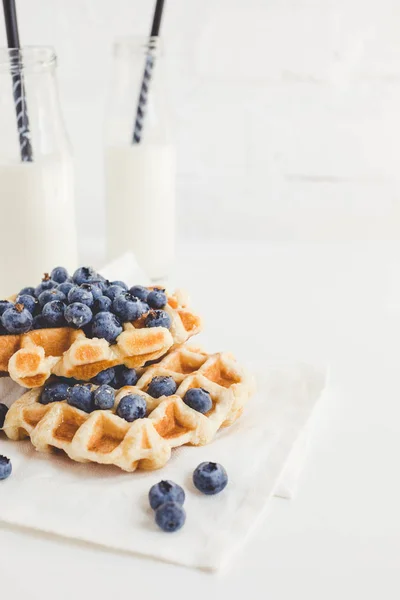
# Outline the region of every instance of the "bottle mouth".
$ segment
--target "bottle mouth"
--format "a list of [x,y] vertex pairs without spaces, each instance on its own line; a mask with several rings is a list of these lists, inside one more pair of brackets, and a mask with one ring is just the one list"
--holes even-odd
[[145,54],[150,52],[154,55],[159,56],[163,54],[163,40],[158,36],[149,37],[141,36],[124,36],[122,37],[116,37],[114,44],[114,49],[116,53],[139,54]]
[[8,71],[13,73],[17,73],[23,71],[35,72],[47,70],[56,65],[56,56],[55,51],[52,47],[44,46],[26,46],[21,48],[12,48],[0,47],[0,71]]

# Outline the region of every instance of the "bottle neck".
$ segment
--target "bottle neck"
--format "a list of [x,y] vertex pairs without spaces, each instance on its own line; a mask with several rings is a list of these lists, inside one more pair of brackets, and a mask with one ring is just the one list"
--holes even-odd
[[[46,156],[68,152],[69,148],[61,112],[56,76],[56,56],[52,48],[27,48],[18,49],[0,49],[0,128],[4,134],[0,140],[0,160],[14,160],[17,155],[24,161],[29,160],[37,161]],[[23,150],[24,140],[28,140],[32,150]]]

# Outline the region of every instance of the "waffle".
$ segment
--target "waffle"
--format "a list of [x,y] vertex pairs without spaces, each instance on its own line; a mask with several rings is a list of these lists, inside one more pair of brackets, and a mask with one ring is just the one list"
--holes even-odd
[[144,316],[134,323],[124,323],[123,332],[119,335],[115,344],[111,345],[104,339],[87,338],[84,332],[67,327],[59,328],[34,330],[22,335],[0,335],[0,372],[9,374],[12,379],[25,388],[42,387],[51,374],[83,380],[89,380],[106,368],[121,364],[131,368],[141,368],[146,362],[156,360],[166,354],[170,349],[183,343],[189,338],[201,330],[200,318],[187,309],[184,294],[179,291],[168,297],[168,303],[164,309],[170,315],[172,326],[168,329],[162,327],[144,328]]
[[[231,355],[226,353],[208,354],[196,348],[182,347],[172,351],[157,364],[143,369],[136,386],[125,386],[117,392],[114,410],[98,410],[88,414],[71,406],[65,401],[44,405],[38,402],[42,389],[30,390],[14,403],[7,414],[3,429],[10,439],[17,440],[30,437],[32,443],[38,451],[62,450],[72,459],[79,462],[92,462],[115,465],[126,471],[141,469],[151,470],[163,467],[170,458],[172,448],[184,445],[204,445],[211,441],[220,427],[231,425],[241,414],[244,406],[254,389],[252,378],[237,363]],[[130,423],[115,414],[115,410],[122,398],[131,393],[141,394],[147,402],[147,417]],[[213,404],[212,409],[204,415],[187,406],[182,399],[186,391],[192,387],[202,387],[210,393]],[[148,395],[146,391],[152,378],[160,375],[170,376],[179,384],[175,395],[156,399]]]

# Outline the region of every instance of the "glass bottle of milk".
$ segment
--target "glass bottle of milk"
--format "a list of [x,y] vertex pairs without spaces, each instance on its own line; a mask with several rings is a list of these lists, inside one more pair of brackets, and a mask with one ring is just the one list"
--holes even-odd
[[[23,287],[37,284],[46,272],[58,264],[73,270],[77,263],[77,245],[75,219],[73,171],[70,145],[67,138],[61,114],[55,75],[56,57],[53,49],[42,47],[29,47],[20,49],[0,48],[0,249],[0,299],[17,292]],[[24,136],[29,142],[28,150],[23,148]]]
[[164,61],[160,39],[156,37],[145,40],[134,38],[122,39],[114,45],[113,76],[106,127],[105,169],[106,179],[106,218],[108,259],[114,259],[125,252],[133,251],[141,267],[153,281],[166,279],[174,259],[176,159],[164,86]]

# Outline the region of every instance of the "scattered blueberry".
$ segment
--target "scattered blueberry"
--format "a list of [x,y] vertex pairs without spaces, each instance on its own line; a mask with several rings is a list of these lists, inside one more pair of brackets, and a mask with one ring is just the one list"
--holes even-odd
[[92,326],[92,333],[93,337],[102,338],[106,339],[109,343],[113,343],[116,339],[122,332],[122,327],[119,321],[115,315],[109,312],[100,312],[94,316]]
[[196,488],[201,492],[207,495],[212,495],[220,493],[226,486],[228,482],[228,477],[226,471],[223,466],[218,463],[210,462],[202,462],[195,470],[193,474],[193,482]]
[[167,302],[167,297],[164,290],[160,289],[153,289],[148,295],[147,300],[147,304],[153,309],[163,309]]
[[60,284],[66,282],[69,276],[67,270],[63,267],[57,267],[52,270],[50,275],[52,280]]
[[116,412],[118,416],[124,419],[129,422],[145,417],[146,413],[146,402],[143,396],[136,394],[132,394],[123,397],[119,403]]
[[147,314],[145,321],[145,327],[163,327],[169,329],[171,326],[171,320],[169,315],[165,311],[161,310],[152,310]]
[[42,312],[42,316],[47,324],[53,327],[60,327],[65,325],[65,319],[64,315],[65,309],[65,304],[61,301],[57,300],[53,300],[44,305]]
[[114,300],[112,306],[113,312],[120,318],[122,322],[134,321],[140,317],[144,312],[143,305],[141,301],[137,298],[133,296],[128,292],[123,293],[118,295]]
[[1,318],[2,324],[8,333],[15,334],[19,334],[24,333],[28,331],[32,328],[33,318],[30,312],[21,304],[17,304],[9,308],[4,312]]
[[91,309],[87,305],[77,302],[66,307],[64,314],[65,318],[69,325],[73,326],[77,328],[81,328],[89,323],[92,319],[93,315]]
[[150,290],[144,286],[136,285],[129,289],[130,294],[138,298],[143,302],[147,302],[147,298],[149,294]]
[[68,399],[71,390],[70,386],[66,383],[56,381],[58,382],[54,382],[46,384],[42,392],[39,402],[42,404],[48,404],[54,402],[62,401]]
[[111,310],[112,304],[112,300],[106,296],[102,295],[97,299],[95,300],[92,309],[94,313],[103,312],[108,312]]
[[80,285],[84,283],[89,283],[92,281],[96,281],[99,277],[92,267],[79,267],[74,273],[72,278],[74,283],[77,285]]
[[70,304],[75,303],[81,303],[86,305],[90,307],[93,305],[93,296],[91,292],[84,288],[75,286],[69,291],[68,296],[68,301]]
[[78,384],[70,388],[70,392],[67,400],[68,404],[86,412],[89,413],[94,409],[94,395],[91,389],[91,384]]
[[115,374],[115,369],[112,367],[98,373],[91,381],[95,384],[98,385],[105,385],[109,384],[113,381]]
[[47,327],[48,325],[46,320],[43,316],[42,314],[38,314],[33,318],[32,329],[34,330],[43,329]]
[[118,285],[111,285],[103,292],[105,296],[109,297],[112,301],[119,295],[123,293],[125,293],[125,289]]
[[86,290],[86,291],[91,293],[93,297],[94,300],[96,300],[102,296],[102,291],[101,289],[97,283],[85,283],[80,286],[80,289]]
[[16,303],[23,304],[26,309],[33,315],[36,309],[37,305],[37,299],[33,296],[26,294],[19,294],[16,299]]
[[1,300],[0,303],[0,316],[2,316],[4,312],[8,309],[13,307],[15,305],[11,302],[6,300]]
[[115,399],[115,390],[108,385],[102,385],[95,390],[93,394],[94,400],[94,406],[99,409],[104,410],[112,409],[114,405]]
[[118,280],[111,282],[111,285],[117,285],[121,287],[126,291],[128,291],[128,287],[126,283],[122,281]]
[[209,392],[202,388],[191,388],[184,394],[183,400],[189,407],[199,412],[204,414],[210,411],[212,407],[212,401]]
[[9,477],[12,471],[12,465],[10,459],[4,456],[0,455],[0,480],[3,480]]
[[28,287],[24,287],[19,293],[19,295],[27,295],[34,296],[35,294],[35,288],[30,286]]
[[5,404],[1,403],[0,404],[0,428],[2,428],[4,424],[5,418],[8,411],[8,407]]
[[186,515],[185,511],[181,505],[175,502],[167,502],[161,505],[156,511],[155,516],[155,520],[157,524],[163,531],[172,533],[180,529],[184,524],[186,519]]
[[48,273],[46,273],[43,278],[41,283],[35,288],[34,295],[38,298],[43,291],[51,289],[57,286],[57,283],[51,279]]
[[155,510],[164,503],[169,502],[175,502],[183,506],[185,499],[185,493],[181,486],[169,480],[164,480],[152,486],[149,492],[149,502],[152,509]]
[[147,393],[154,398],[158,398],[162,396],[169,396],[175,394],[177,389],[177,385],[172,377],[163,376],[159,376],[153,378],[148,387]]
[[115,368],[115,374],[114,383],[117,389],[126,386],[133,386],[138,382],[138,377],[135,369],[126,367],[124,365],[120,365]]
[[74,283],[70,281],[66,281],[66,282],[60,284],[57,289],[61,292],[67,297],[69,292],[75,285]]
[[49,290],[45,290],[38,296],[38,300],[41,307],[42,307],[49,302],[55,300],[57,300],[65,302],[66,300],[66,296],[60,290],[56,288],[55,290],[54,288]]

